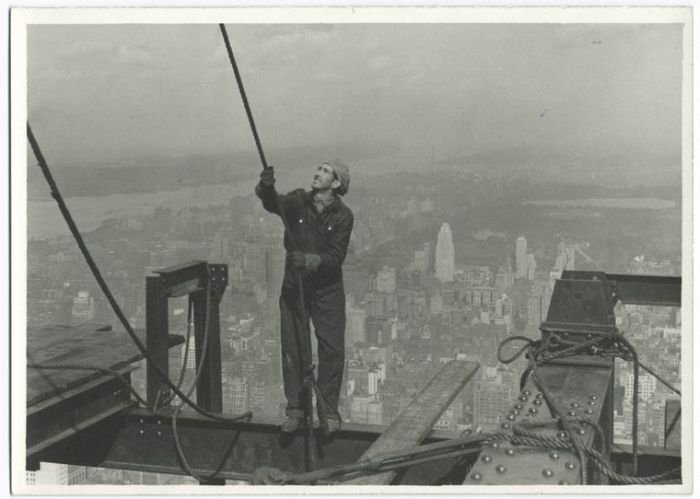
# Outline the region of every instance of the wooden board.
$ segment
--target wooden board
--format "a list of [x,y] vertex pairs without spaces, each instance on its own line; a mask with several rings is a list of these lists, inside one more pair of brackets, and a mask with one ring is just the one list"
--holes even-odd
[[[27,331],[27,364],[79,364],[94,365],[105,368],[118,369],[142,359],[142,355],[125,331],[113,331],[110,327],[103,324],[86,324],[77,327],[63,326],[48,326],[37,328],[32,328]],[[80,370],[55,369],[47,370],[27,368],[27,403],[28,407],[101,376],[99,372]],[[171,335],[169,346],[174,346],[185,341],[181,336]],[[142,341],[145,337],[145,331],[136,331]]]
[[[452,360],[444,366],[440,372],[424,387],[408,406],[389,426],[360,458],[366,459],[385,452],[395,451],[420,444],[431,431],[436,422],[480,367],[478,363],[457,360]],[[390,484],[396,473],[392,471],[355,479],[344,483],[350,484],[371,485],[383,485]]]

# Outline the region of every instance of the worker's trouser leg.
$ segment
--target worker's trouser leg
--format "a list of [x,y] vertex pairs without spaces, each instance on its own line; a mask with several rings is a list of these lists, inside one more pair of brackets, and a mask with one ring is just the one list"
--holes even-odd
[[304,330],[298,296],[296,292],[289,290],[283,290],[280,299],[281,345],[282,369],[285,396],[287,400],[286,415],[296,417],[302,417],[304,413],[302,391],[302,373],[303,367],[298,342]]
[[310,309],[318,344],[318,369],[317,384],[330,410],[326,416],[333,416],[333,410],[337,410],[342,383],[344,367],[344,341],[346,321],[345,306],[345,298],[342,288],[315,298],[312,302]]
[[315,332],[318,342],[318,368],[317,383],[321,393],[330,407],[337,410],[342,381],[344,362],[345,298],[342,289],[318,296],[311,300],[306,296],[308,314],[303,314],[296,290],[284,289],[280,298],[281,341],[284,388],[287,401],[286,415],[296,417],[303,417],[302,376],[304,366],[299,351],[299,339],[306,341],[302,314],[313,321]]

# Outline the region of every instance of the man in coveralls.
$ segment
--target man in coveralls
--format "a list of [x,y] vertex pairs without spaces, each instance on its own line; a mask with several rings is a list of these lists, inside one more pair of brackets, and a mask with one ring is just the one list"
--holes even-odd
[[[337,430],[341,424],[333,414],[337,411],[344,366],[344,338],[346,319],[342,269],[354,221],[353,213],[340,198],[347,193],[350,181],[349,169],[342,161],[332,160],[321,164],[314,175],[310,192],[300,188],[283,195],[276,193],[273,167],[264,168],[255,191],[267,211],[279,215],[279,208],[283,211],[289,226],[284,234],[284,245],[287,253],[284,278],[280,297],[282,365],[285,395],[287,400],[286,419],[281,428],[283,432],[294,432],[301,426],[304,414],[302,391],[303,364],[296,338],[308,328],[308,317],[313,323],[318,343],[318,364],[317,385],[330,410],[326,411],[329,432]],[[302,278],[304,304],[300,299],[297,279],[300,273]],[[292,247],[292,239],[298,247]]]

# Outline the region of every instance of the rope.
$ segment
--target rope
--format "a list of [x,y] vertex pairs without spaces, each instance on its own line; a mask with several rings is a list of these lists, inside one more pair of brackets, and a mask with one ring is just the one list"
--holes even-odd
[[232,417],[227,417],[205,410],[188,397],[169,379],[169,375],[163,371],[150,355],[145,346],[138,337],[114,297],[103,277],[83,239],[62,196],[46,162],[29,123],[27,121],[27,134],[31,147],[50,189],[52,196],[56,201],[66,223],[101,290],[131,339],[142,355],[158,375],[161,381],[168,386],[192,408],[199,413],[212,419],[228,422],[235,422],[248,417],[249,413]]
[[[555,334],[548,335],[545,341],[535,340],[522,336],[509,337],[501,342],[497,354],[499,361],[506,364],[512,362],[525,352],[528,360],[528,366],[534,383],[542,393],[547,403],[568,437],[567,447],[576,451],[581,462],[581,482],[586,484],[586,457],[592,457],[594,465],[608,477],[620,483],[647,483],[636,481],[639,477],[616,474],[607,461],[603,462],[599,457],[600,453],[580,440],[573,431],[571,424],[575,419],[561,417],[562,412],[546,386],[542,383],[538,373],[538,366],[549,361],[585,353],[597,356],[619,358],[634,364],[633,425],[632,474],[636,476],[638,469],[638,380],[640,363],[636,351],[626,338],[618,334],[593,333],[598,337],[581,343],[564,340]],[[524,341],[526,344],[510,357],[503,357],[502,349],[513,341]],[[605,438],[602,429],[589,420],[579,420],[583,423],[593,425],[604,446]],[[520,436],[526,435],[528,439],[542,436],[523,432],[522,426],[519,426]],[[648,477],[641,477],[647,480],[653,480]],[[653,375],[657,376],[653,371],[649,371]],[[660,474],[665,478],[669,478],[664,474]]]

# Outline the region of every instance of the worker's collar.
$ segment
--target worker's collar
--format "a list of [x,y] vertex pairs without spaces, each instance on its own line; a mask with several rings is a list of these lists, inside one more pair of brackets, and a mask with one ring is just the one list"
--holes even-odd
[[314,190],[312,190],[307,193],[307,202],[312,205],[314,205],[319,202],[323,204],[324,208],[323,211],[332,211],[338,209],[339,205],[340,205],[338,196],[334,193],[328,200],[317,200]]

